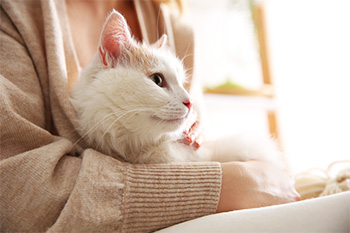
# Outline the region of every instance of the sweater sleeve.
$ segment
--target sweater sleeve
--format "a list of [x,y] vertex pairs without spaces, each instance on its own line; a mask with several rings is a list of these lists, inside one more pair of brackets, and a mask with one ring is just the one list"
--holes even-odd
[[[39,44],[35,44],[31,38],[26,38],[24,33],[18,33],[19,25],[14,22],[15,17],[11,16],[1,8],[0,50],[1,54],[0,67],[1,72],[0,79],[0,149],[1,153],[0,170],[0,200],[1,232],[40,232],[44,231],[55,232],[69,231],[84,232],[129,232],[136,231],[140,232],[151,231],[215,212],[218,202],[221,183],[221,169],[218,163],[167,164],[151,165],[133,165],[119,161],[88,148],[78,158],[72,153],[73,141],[62,135],[54,135],[50,113],[52,108],[60,109],[59,103],[49,106],[50,101],[45,97],[50,91],[47,86],[50,81],[53,86],[54,78],[49,81],[42,78],[46,71],[39,65],[37,57],[46,56],[39,53],[42,49]],[[27,18],[28,30],[36,30],[29,27],[32,22]],[[63,98],[60,94],[56,98]]]
[[149,232],[201,216],[215,213],[218,201],[218,191],[220,187],[220,166],[215,163],[178,164],[136,165],[122,163],[93,150],[86,150],[83,155],[83,162],[73,190],[65,206],[55,224],[50,228],[49,232],[65,232],[69,231],[80,232],[90,232],[94,231],[103,232]]

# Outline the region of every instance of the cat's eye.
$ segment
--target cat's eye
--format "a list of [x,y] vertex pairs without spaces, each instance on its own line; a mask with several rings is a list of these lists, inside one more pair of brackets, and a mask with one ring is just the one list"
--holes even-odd
[[154,83],[160,87],[163,87],[163,83],[164,84],[162,75],[158,73],[156,73],[149,76],[149,77]]

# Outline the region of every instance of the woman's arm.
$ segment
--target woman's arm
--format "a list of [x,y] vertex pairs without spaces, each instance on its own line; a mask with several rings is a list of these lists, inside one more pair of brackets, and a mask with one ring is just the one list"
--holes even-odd
[[[64,116],[67,102],[62,96],[64,92],[57,93],[57,83],[61,85],[64,77],[52,75],[48,77],[46,55],[61,56],[53,52],[63,52],[58,50],[51,50],[53,45],[44,41],[44,36],[58,36],[57,31],[50,32],[48,26],[44,35],[44,30],[33,27],[35,23],[47,23],[40,18],[43,13],[36,10],[44,9],[39,1],[27,2],[1,1],[1,15],[0,49],[1,53],[0,68],[1,72],[0,81],[0,133],[1,160],[0,165],[1,184],[0,201],[1,231],[85,231],[150,231],[215,212],[219,201],[220,190],[222,190],[220,203],[228,209],[235,209],[229,204],[232,199],[240,203],[239,196],[236,200],[233,190],[238,191],[243,187],[233,181],[243,176],[236,177],[235,173],[226,174],[226,171],[234,171],[236,167],[222,165],[224,173],[223,184],[221,189],[221,171],[220,164],[214,163],[143,165],[132,165],[124,163],[92,150],[85,150],[80,157],[75,157],[72,149],[74,141],[60,134],[56,135],[54,128],[63,125],[64,121],[58,115],[53,122],[51,113],[61,111]],[[66,64],[49,67],[51,74],[57,69],[64,69]],[[45,2],[45,10],[51,10],[52,2]],[[37,37],[27,37],[29,32]],[[59,63],[65,60],[57,58]],[[222,195],[231,198],[226,200]],[[51,14],[49,19],[54,20]]]
[[1,55],[7,58],[2,60],[1,67],[7,71],[1,77],[1,152],[2,159],[0,163],[1,179],[1,231],[63,231],[151,231],[215,212],[219,197],[221,177],[220,165],[216,163],[176,165],[132,165],[121,162],[92,150],[85,150],[81,157],[70,156],[70,150],[73,143],[64,137],[54,136],[44,128],[45,124],[44,111],[40,86],[30,59],[25,49],[16,40],[1,32],[2,50]]
[[[44,8],[39,1],[27,2],[2,1],[1,6],[0,59],[0,113],[1,160],[0,165],[1,184],[0,201],[1,231],[97,231],[101,232],[116,231],[151,231],[204,215],[215,213],[219,199],[221,179],[221,169],[218,163],[142,165],[129,165],[92,150],[86,150],[77,158],[72,150],[74,141],[54,131],[62,132],[62,125],[68,128],[63,119],[57,114],[53,121],[52,112],[62,111],[62,115],[68,114],[65,110],[68,103],[63,90],[57,94],[57,84],[61,85],[65,77],[54,75],[56,69],[64,69],[66,64],[59,66],[64,59],[58,57],[56,66],[52,66],[51,60],[45,61],[47,54],[59,56],[61,51],[52,49],[54,45],[42,38],[46,36],[59,36],[58,30],[50,32],[50,25],[45,25],[45,35],[33,24],[48,23],[40,18],[43,12],[36,12]],[[45,0],[46,11],[51,3]],[[48,62],[51,76],[47,74]]]
[[219,204],[218,205],[217,212],[222,212],[243,209],[260,207],[280,204],[292,202],[300,200],[300,196],[296,191],[294,187],[294,179],[288,172],[272,165],[266,162],[256,161],[248,161],[246,162],[236,162],[222,163],[222,186]]

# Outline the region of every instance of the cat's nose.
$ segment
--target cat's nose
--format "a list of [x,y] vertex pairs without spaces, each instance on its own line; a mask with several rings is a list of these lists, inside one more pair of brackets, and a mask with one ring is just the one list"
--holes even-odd
[[190,99],[188,99],[182,103],[189,109],[190,111],[193,105],[193,101]]

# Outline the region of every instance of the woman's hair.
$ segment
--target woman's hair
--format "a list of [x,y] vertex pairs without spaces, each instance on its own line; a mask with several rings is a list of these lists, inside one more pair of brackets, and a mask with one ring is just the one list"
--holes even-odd
[[186,0],[153,0],[154,3],[158,5],[163,4],[161,3],[169,4],[167,5],[178,7],[179,11],[182,13],[184,9],[185,1]]

